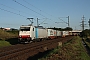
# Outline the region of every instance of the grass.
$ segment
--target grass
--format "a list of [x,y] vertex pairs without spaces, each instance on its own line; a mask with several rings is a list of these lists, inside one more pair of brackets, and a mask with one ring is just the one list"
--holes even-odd
[[46,57],[43,57],[37,60],[53,60],[51,59],[56,60],[61,60],[59,59],[64,60],[90,60],[90,58],[86,52],[86,51],[82,43],[82,42],[81,38],[77,36],[78,37],[74,37],[70,42],[66,43],[61,47],[59,47],[53,50],[48,54],[47,55]]
[[11,38],[7,40],[0,40],[0,47],[3,47],[13,45],[18,44],[18,39],[16,38]]
[[11,34],[18,35],[19,33],[19,31],[18,30],[14,31],[5,31]]
[[81,44],[79,44],[81,51],[81,56],[79,56],[83,59],[81,60],[90,60],[90,58],[86,51],[86,50],[81,41],[81,38],[77,38],[79,39],[79,43]]
[[10,43],[4,40],[0,40],[0,48],[3,47],[12,45]]

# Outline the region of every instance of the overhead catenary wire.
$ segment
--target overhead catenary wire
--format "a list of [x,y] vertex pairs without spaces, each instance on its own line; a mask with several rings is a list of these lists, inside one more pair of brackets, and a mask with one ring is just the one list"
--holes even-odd
[[[37,9],[41,12],[42,12],[48,15],[56,18],[56,17],[46,12],[35,6],[25,0],[23,0],[24,2],[33,7]],[[53,20],[50,18],[48,18],[48,20]],[[46,16],[46,18],[47,18],[47,17]]]
[[26,6],[22,4],[15,0],[13,0],[13,1],[22,6],[30,10],[30,11],[34,11],[33,12],[38,14],[44,17],[45,17],[45,16],[37,12]]
[[8,8],[18,11],[20,13],[21,12],[27,14],[32,15],[36,17],[38,17],[32,14],[26,13],[28,12],[21,11],[17,9],[7,6],[3,4],[0,4],[1,5]]
[[[39,13],[28,7],[23,4],[22,4],[19,2],[15,0],[13,0],[13,1],[22,6],[30,10],[30,11],[34,11],[32,12],[36,13],[45,18],[47,18],[47,17],[43,15],[40,13]],[[48,18],[48,20],[52,20],[53,19]],[[54,21],[55,20],[53,20],[53,21]]]
[[[15,2],[20,5],[32,11],[35,13],[39,14],[41,16],[45,18],[47,18],[46,16],[42,15],[42,14],[35,11],[34,10],[26,6],[24,4],[19,3],[18,1],[15,0],[13,0]],[[51,18],[48,18],[48,20],[53,20]],[[40,11],[43,11],[39,9]],[[25,2],[27,2],[24,0]],[[29,3],[28,4],[29,4]],[[33,6],[33,5],[32,5]],[[38,9],[38,8],[37,9]],[[54,20],[53,21],[54,21]]]
[[43,11],[33,5],[24,0],[23,0],[24,2],[33,7],[41,11]]
[[[53,21],[51,20],[55,21],[55,20],[48,18],[40,13],[39,13],[32,9],[26,6],[20,2],[17,1],[19,0],[13,0],[13,1],[26,8],[29,9],[29,10],[34,12],[35,13],[40,14],[38,15],[45,17],[43,18],[47,18],[47,20],[50,20]],[[12,11],[6,9],[0,8],[1,10],[14,14],[27,18],[26,16],[21,15],[20,12],[24,12],[17,9],[11,7],[5,6],[7,7],[14,10],[18,11],[19,13],[16,13]],[[43,12],[42,10],[36,7],[37,9]],[[45,19],[42,23],[41,21],[41,24],[46,21]],[[6,5],[0,4],[4,6]],[[32,6],[34,7],[33,4]],[[24,0],[24,1],[25,1],[26,0]],[[36,15],[36,17],[37,17],[37,16]]]
[[13,14],[21,16],[26,18],[26,16],[20,14],[7,10],[6,10],[2,8],[0,8],[0,10],[2,10]]
[[51,15],[48,13],[44,11],[43,11],[30,3],[24,0],[23,0],[24,2],[33,7],[39,10],[39,11],[51,16],[54,16],[52,15]]
[[63,23],[69,24],[68,23],[61,19],[59,18],[62,22],[63,21]]
[[[17,10],[17,9],[7,6],[3,4],[0,4],[1,5],[10,9],[12,9],[18,11],[19,13],[15,13],[15,12],[13,12],[0,8],[0,9],[9,12],[9,13],[12,13],[17,15],[23,16],[20,14],[20,12],[22,12],[23,11]],[[12,25],[12,24],[7,24],[7,25]],[[25,16],[25,18],[28,18]],[[24,13],[24,12],[23,12]],[[35,19],[34,19],[35,20]]]

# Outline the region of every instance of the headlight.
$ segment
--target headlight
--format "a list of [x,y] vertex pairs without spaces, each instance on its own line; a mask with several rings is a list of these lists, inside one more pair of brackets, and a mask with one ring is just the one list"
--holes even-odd
[[18,36],[21,37],[21,35]]

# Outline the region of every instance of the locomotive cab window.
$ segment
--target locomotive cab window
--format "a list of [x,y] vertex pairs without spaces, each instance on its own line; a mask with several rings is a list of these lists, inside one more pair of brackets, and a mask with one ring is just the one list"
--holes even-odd
[[34,27],[33,30],[34,32]]
[[30,27],[20,27],[20,31],[30,31]]

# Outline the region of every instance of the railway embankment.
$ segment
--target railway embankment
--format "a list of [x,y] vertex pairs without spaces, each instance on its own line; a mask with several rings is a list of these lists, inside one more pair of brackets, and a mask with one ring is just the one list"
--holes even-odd
[[82,41],[83,40],[79,37],[77,36],[73,38],[73,39],[66,43],[61,46],[63,47],[59,47],[55,49],[51,52],[45,57],[45,56],[39,59],[40,60],[90,60],[90,57],[87,53],[86,49],[83,44]]

